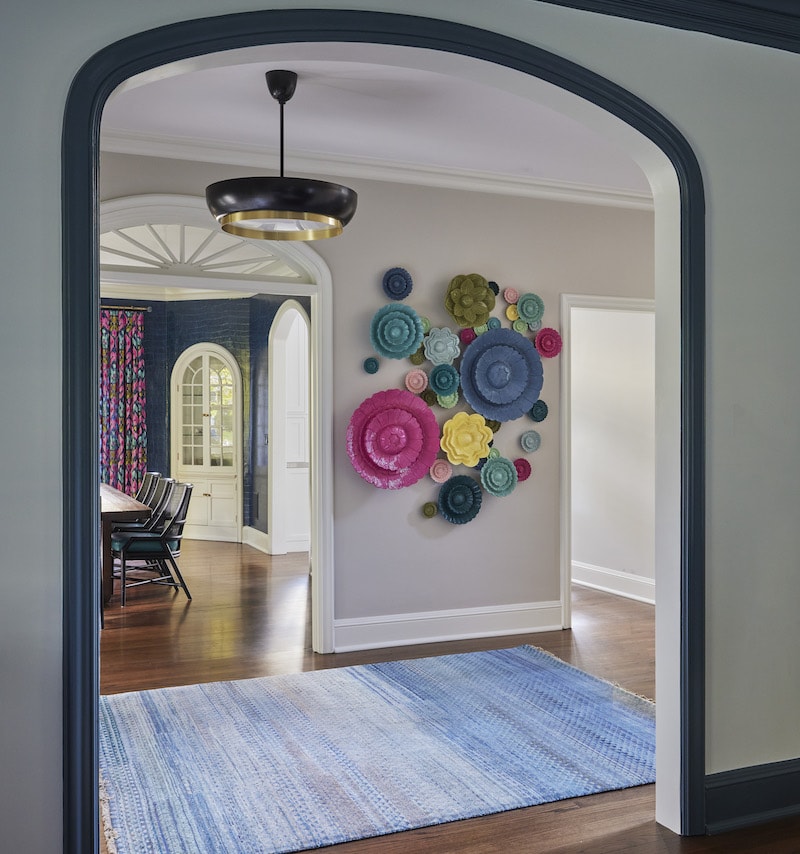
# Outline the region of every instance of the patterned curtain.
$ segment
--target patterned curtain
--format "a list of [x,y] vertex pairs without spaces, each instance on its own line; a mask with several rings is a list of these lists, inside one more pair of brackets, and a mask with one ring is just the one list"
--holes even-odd
[[101,349],[100,380],[100,451],[101,481],[132,495],[137,491],[146,469],[147,447],[145,398],[144,337],[144,312],[101,308],[100,315]]

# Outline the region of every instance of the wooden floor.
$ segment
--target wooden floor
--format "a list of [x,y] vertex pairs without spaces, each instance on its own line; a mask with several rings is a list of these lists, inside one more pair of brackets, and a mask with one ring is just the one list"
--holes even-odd
[[[310,647],[309,584],[306,555],[270,557],[243,545],[184,541],[180,563],[194,599],[188,603],[183,594],[150,585],[129,591],[127,608],[121,609],[116,594],[105,611],[105,628],[101,633],[101,693],[107,693],[305,671],[385,660],[507,647],[526,642],[537,645],[575,665],[644,696],[654,697],[654,608],[644,604],[580,588],[573,592],[573,630],[510,637],[441,643],[345,654],[316,655]],[[722,854],[797,854],[800,850],[800,818],[715,837],[679,838],[654,822],[654,786],[643,787],[570,800],[330,847],[332,854],[539,854],[580,854],[703,852]]]

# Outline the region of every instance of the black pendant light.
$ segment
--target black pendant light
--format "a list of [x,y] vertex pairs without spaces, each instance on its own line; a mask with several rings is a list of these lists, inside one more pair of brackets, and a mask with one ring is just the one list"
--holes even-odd
[[284,105],[294,95],[298,75],[293,71],[274,70],[266,73],[267,86],[271,95],[280,104],[280,177],[249,177],[226,180],[211,184],[205,189],[208,208],[226,232],[247,238],[277,240],[315,240],[339,235],[355,213],[358,194],[345,186],[324,181],[294,177],[284,177]]

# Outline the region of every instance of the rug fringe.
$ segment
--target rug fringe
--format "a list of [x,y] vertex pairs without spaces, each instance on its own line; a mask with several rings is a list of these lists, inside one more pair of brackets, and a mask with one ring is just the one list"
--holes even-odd
[[[615,681],[604,679],[595,675],[594,678],[598,679],[625,693],[629,694],[652,705],[655,705],[655,700],[642,694],[638,693],[627,688]],[[533,644],[523,644],[523,646],[528,647],[553,658],[560,662],[576,669],[581,669],[576,665],[571,663],[549,651]],[[581,671],[587,674],[588,671]]]
[[111,797],[108,793],[105,781],[101,771],[99,777],[99,801],[103,832],[105,837],[107,854],[118,854],[116,843],[119,834],[113,829],[110,812],[110,801]]

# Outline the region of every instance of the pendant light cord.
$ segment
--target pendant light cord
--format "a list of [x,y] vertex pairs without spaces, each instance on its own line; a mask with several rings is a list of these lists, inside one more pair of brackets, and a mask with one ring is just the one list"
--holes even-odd
[[281,99],[279,103],[280,111],[280,177],[284,178],[284,103]]

